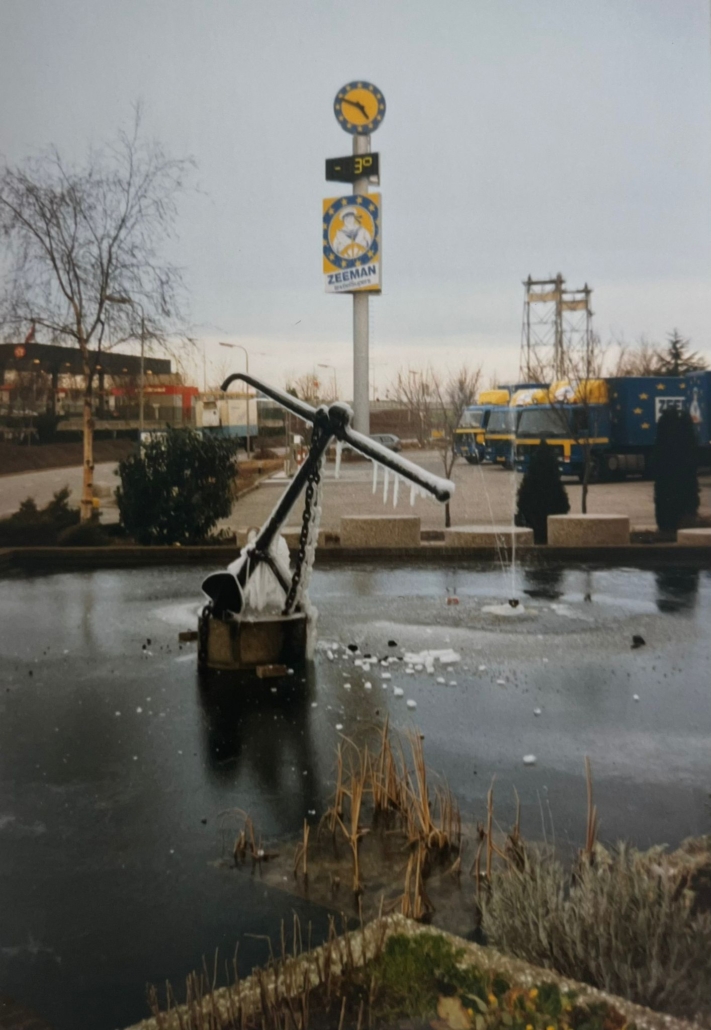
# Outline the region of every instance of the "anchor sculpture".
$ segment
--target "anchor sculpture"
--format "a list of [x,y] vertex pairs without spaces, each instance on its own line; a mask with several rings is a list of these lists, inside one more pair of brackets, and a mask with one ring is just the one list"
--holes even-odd
[[[244,382],[312,426],[311,442],[307,456],[257,535],[242,550],[238,558],[224,571],[210,574],[201,587],[209,599],[200,618],[198,657],[201,664],[215,668],[248,668],[286,655],[294,661],[305,658],[310,648],[309,632],[312,622],[307,587],[317,541],[320,510],[321,466],[328,447],[334,440],[349,447],[442,502],[447,502],[454,490],[454,484],[401,457],[368,437],[351,428],[352,409],[342,401],[316,408],[247,374],[238,373],[228,377],[220,387],[225,392],[234,381]],[[258,618],[247,617],[248,584],[257,571],[266,564],[285,595],[281,614]],[[305,489],[305,502],[298,550],[293,571],[287,569],[275,550],[275,545],[290,513]]]

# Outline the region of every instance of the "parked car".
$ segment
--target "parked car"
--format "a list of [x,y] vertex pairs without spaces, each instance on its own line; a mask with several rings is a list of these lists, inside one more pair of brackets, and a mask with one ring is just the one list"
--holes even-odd
[[383,434],[371,434],[371,439],[380,444],[396,452],[402,450],[402,445],[400,439],[397,435],[385,433]]

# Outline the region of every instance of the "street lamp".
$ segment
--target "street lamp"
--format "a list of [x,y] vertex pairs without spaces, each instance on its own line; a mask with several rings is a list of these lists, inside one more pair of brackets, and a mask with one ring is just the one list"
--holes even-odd
[[[247,384],[247,399],[246,403],[247,423],[247,434],[246,438],[247,458],[251,457],[250,430],[250,400],[249,385]],[[244,352],[246,363],[246,372],[249,376],[249,354],[247,350],[243,345],[226,342],[219,342],[219,345],[231,349],[240,349]]]
[[139,308],[141,315],[141,333],[140,340],[141,344],[140,357],[139,409],[139,442],[141,441],[144,428],[144,395],[145,375],[144,371],[145,339],[145,315],[142,303],[126,295],[116,295],[110,294],[105,297],[106,302],[115,304],[128,305]]
[[333,386],[334,400],[336,400],[338,391],[337,388],[337,382],[336,369],[333,365],[326,363],[317,363],[317,367],[330,369],[332,371],[333,379]]

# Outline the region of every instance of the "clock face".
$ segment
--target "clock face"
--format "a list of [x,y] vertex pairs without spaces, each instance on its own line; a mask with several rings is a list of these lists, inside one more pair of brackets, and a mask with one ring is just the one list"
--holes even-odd
[[354,135],[369,134],[376,130],[382,122],[386,110],[385,100],[380,90],[369,82],[357,81],[348,84],[340,89],[334,101],[334,109],[337,120],[344,130]]

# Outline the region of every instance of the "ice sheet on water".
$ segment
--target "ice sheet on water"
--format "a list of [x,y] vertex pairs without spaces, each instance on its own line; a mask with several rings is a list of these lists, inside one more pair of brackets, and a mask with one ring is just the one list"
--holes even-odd
[[575,619],[587,622],[592,622],[593,620],[589,617],[581,612],[577,611],[566,604],[562,603],[555,603],[550,606],[552,611],[559,616],[570,619]]
[[[181,603],[159,608],[154,612],[155,616],[163,621],[173,625],[177,625],[183,628],[193,628],[198,617],[204,606],[204,601],[197,605],[193,602],[187,603]],[[67,654],[68,650],[63,652]]]
[[417,666],[424,667],[428,672],[433,669],[435,661],[439,661],[440,664],[449,666],[461,661],[461,655],[457,652],[451,649],[433,649],[415,653],[404,653],[404,660],[407,665],[417,667]]
[[481,612],[502,617],[518,617],[525,614],[529,614],[523,605],[519,603],[516,607],[512,607],[508,602],[501,604],[484,605]]

